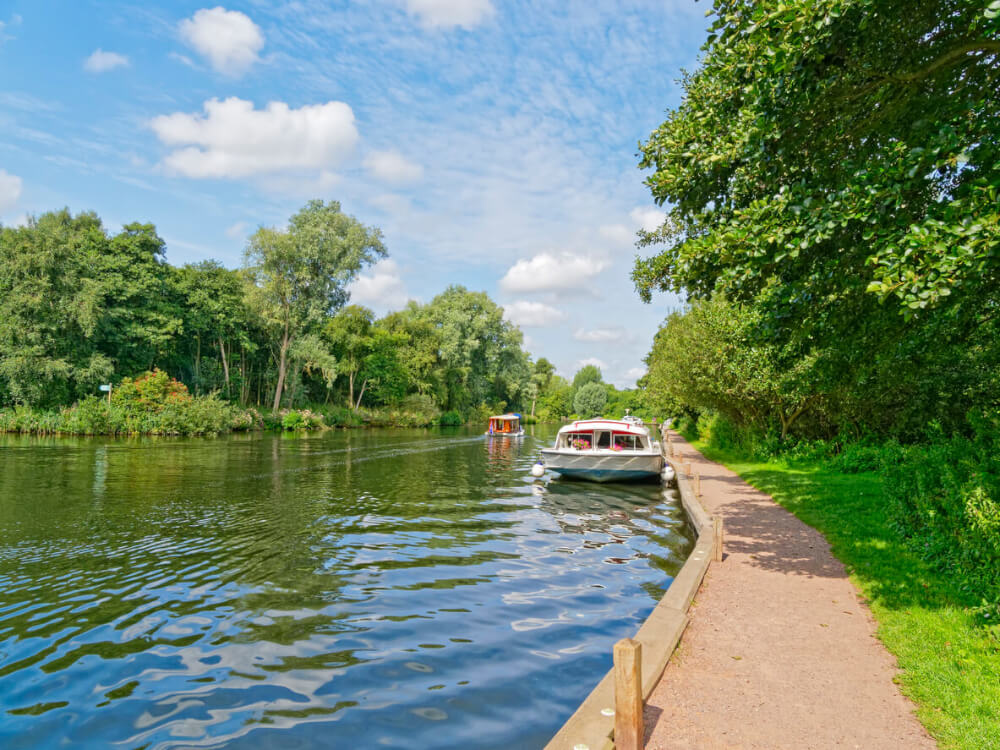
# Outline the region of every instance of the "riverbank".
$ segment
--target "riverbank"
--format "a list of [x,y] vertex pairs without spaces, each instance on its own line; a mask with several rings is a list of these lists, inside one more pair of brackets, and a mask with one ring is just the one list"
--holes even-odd
[[[943,747],[965,750],[1000,748],[1000,640],[996,629],[983,625],[977,615],[977,605],[954,579],[935,568],[910,549],[894,528],[885,503],[882,481],[875,473],[846,474],[833,470],[825,460],[754,461],[734,451],[723,451],[695,441],[694,446],[709,459],[722,464],[823,535],[838,566],[840,562],[874,617],[877,637],[896,659],[901,670],[895,679],[904,693],[917,704],[917,717]],[[775,567],[778,557],[727,543],[727,551],[758,556],[753,565]],[[748,667],[745,653],[722,654],[727,672],[735,675]],[[832,616],[815,623],[815,639],[829,637],[841,624]],[[819,685],[837,676],[828,663],[813,676]],[[681,665],[700,657],[681,648]],[[726,518],[727,535],[733,531],[732,519]],[[776,628],[787,619],[779,610]],[[703,478],[706,495],[713,480]],[[771,544],[781,544],[782,537],[775,535]],[[732,620],[731,611],[720,621]],[[787,684],[787,675],[780,675],[782,684]],[[760,694],[760,701],[767,702],[768,695]],[[804,575],[818,575],[803,568]],[[786,560],[790,566],[800,560]],[[652,746],[671,747],[668,743]]]
[[914,716],[914,708],[893,682],[897,673],[892,657],[874,636],[874,626],[863,599],[821,535],[736,476],[675,437],[675,456],[698,476],[704,510],[722,517],[725,526],[724,561],[710,569],[690,611],[690,623],[679,647],[647,703],[648,748],[765,748],[889,747],[932,748],[936,745]]

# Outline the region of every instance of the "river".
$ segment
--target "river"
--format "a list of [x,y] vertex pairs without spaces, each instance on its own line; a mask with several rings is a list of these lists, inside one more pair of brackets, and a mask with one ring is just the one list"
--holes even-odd
[[0,436],[0,745],[6,750],[68,746],[76,748],[539,748],[549,739],[609,667],[612,643],[636,631],[683,563],[693,539],[679,507],[652,485],[600,485],[529,476],[540,447],[551,443],[555,428],[536,426],[521,440],[486,440],[479,430],[353,430],[304,435],[253,434],[201,439],[89,439]]

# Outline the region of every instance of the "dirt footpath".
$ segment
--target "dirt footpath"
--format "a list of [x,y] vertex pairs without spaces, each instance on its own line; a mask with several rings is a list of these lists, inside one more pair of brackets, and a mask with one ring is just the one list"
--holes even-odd
[[707,460],[673,432],[675,451],[701,475],[702,503],[710,514],[722,513],[725,531],[724,562],[712,564],[690,612],[691,621],[646,709],[647,748],[713,750],[805,748],[919,749],[937,747],[915,717],[913,704],[901,695],[893,680],[897,670],[894,659],[874,636],[874,621],[822,536],[723,467]]

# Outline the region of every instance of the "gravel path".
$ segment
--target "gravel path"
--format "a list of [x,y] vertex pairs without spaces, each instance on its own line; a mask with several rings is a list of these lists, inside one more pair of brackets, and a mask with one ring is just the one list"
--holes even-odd
[[875,637],[875,622],[824,537],[723,467],[708,460],[672,432],[678,454],[701,475],[703,505],[710,514],[722,513],[725,531],[724,562],[712,564],[690,611],[691,622],[646,708],[647,748],[715,750],[805,748],[921,749],[937,747],[914,716],[912,703],[901,695],[893,680],[898,671],[893,657]]

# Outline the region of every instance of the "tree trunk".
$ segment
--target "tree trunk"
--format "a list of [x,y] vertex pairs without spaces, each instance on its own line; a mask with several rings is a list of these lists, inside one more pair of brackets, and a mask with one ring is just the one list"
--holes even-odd
[[197,396],[200,392],[200,364],[201,342],[200,335],[196,337],[197,346],[194,365],[195,383],[195,393]]
[[289,335],[288,324],[286,323],[280,350],[278,369],[278,377],[273,406],[273,411],[278,411],[280,407],[282,395],[285,383],[287,363],[287,354],[289,346]]
[[221,359],[223,367],[227,398],[230,394],[230,380],[229,367],[226,355],[224,343],[222,337],[220,336],[218,341],[220,350]]
[[355,403],[354,396],[354,379],[355,373],[353,369],[350,369],[348,375],[349,373],[349,397],[348,404],[351,409],[355,409],[354,404]]
[[357,401],[353,408],[355,412],[360,406],[368,380],[366,378],[363,382]]
[[534,418],[535,414],[535,409],[537,397],[537,395],[535,395],[532,400],[531,413],[531,417]]

